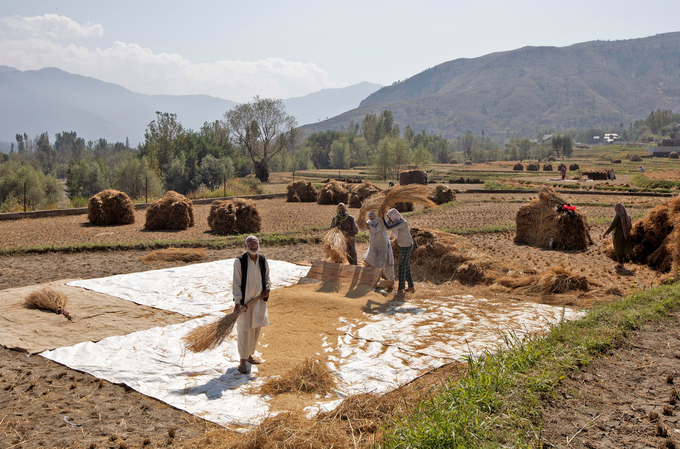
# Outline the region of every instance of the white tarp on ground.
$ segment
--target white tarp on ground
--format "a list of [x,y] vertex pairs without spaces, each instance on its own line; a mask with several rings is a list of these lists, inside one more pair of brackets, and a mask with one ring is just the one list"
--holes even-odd
[[[339,381],[337,396],[370,391],[378,393],[386,392],[417,377],[425,369],[440,366],[469,353],[492,349],[503,342],[503,333],[514,332],[519,334],[538,331],[550,323],[559,321],[563,313],[562,308],[530,303],[500,303],[468,296],[442,297],[421,301],[417,304],[394,302],[385,313],[366,315],[366,320],[359,323],[338,323],[345,335],[336,342],[325,340],[324,347],[333,370]],[[95,343],[89,342],[45,352],[40,355],[70,367],[116,383],[123,383],[140,392],[218,424],[240,428],[258,424],[268,413],[267,398],[248,392],[260,383],[255,365],[250,376],[241,375],[236,369],[238,358],[234,333],[217,349],[197,354],[184,351],[181,340],[191,329],[215,319],[213,315],[173,325],[137,332],[120,337],[110,337]],[[199,264],[176,269],[127,275],[84,282],[91,288],[138,302],[140,297],[157,307],[184,308],[185,303],[165,298],[187,298],[191,289],[199,285],[211,264]],[[225,295],[230,294],[230,275],[224,275],[211,288],[215,305],[209,305],[211,295],[203,287],[200,295],[193,294],[189,297],[201,304],[201,311],[225,309]],[[277,263],[277,286],[293,283],[307,268],[270,260],[270,267]],[[580,314],[566,309],[563,314],[566,319],[573,319]],[[338,401],[318,405],[325,409],[336,406]],[[106,279],[115,281],[116,287],[109,287]],[[220,267],[218,273],[231,273],[224,267]],[[172,277],[172,282],[152,281]]]
[[[180,267],[114,276],[97,279],[73,281],[66,285],[85,288],[140,304],[175,312],[187,316],[194,317],[233,308],[232,282],[234,258],[207,263],[197,264]],[[269,260],[271,282],[273,287],[278,287],[297,283],[298,279],[306,274],[310,268],[282,261]]]

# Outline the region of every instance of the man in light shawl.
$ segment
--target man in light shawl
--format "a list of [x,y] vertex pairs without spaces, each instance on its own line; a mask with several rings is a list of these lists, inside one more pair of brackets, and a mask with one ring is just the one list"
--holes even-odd
[[615,205],[616,215],[608,229],[602,235],[603,240],[611,231],[613,239],[614,253],[617,260],[616,269],[623,269],[627,256],[633,253],[633,248],[632,241],[630,237],[630,233],[632,228],[632,220],[625,207],[622,203],[618,202]]
[[262,363],[253,357],[262,327],[270,324],[267,312],[266,302],[269,296],[270,277],[268,263],[265,257],[259,253],[259,242],[256,236],[251,235],[246,238],[246,252],[235,259],[233,269],[233,295],[235,304],[234,311],[238,312],[243,306],[247,309],[237,318],[237,343],[240,360],[237,370],[243,374],[250,374],[250,364],[257,364]]
[[348,214],[347,208],[344,203],[338,203],[336,215],[332,218],[331,228],[338,227],[343,233],[346,241],[347,255],[348,260],[351,265],[357,265],[357,257],[355,236],[357,235],[359,231],[355,221],[354,217]]
[[369,220],[366,221],[369,232],[369,247],[363,258],[366,266],[382,269],[386,271],[389,280],[394,281],[394,257],[390,241],[388,237],[385,225],[372,210],[368,214]]
[[395,208],[388,210],[385,218],[383,218],[383,223],[387,230],[391,230],[400,249],[399,256],[399,282],[397,295],[403,295],[407,281],[409,286],[408,291],[412,293],[416,291],[415,290],[410,267],[410,259],[413,248],[413,240],[410,234],[410,230],[407,222]]

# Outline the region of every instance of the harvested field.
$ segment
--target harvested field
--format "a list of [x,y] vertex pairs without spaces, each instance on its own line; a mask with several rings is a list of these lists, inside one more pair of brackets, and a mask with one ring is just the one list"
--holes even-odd
[[[96,439],[99,447],[228,447],[226,441],[238,442],[240,436],[122,386],[103,381],[37,356],[31,356],[3,348],[0,352],[0,398],[6,406],[6,416],[0,428],[8,437],[0,440],[2,446],[38,447],[40,443],[79,448],[90,447],[88,442]],[[594,244],[583,252],[548,251],[513,243],[514,231],[471,234],[464,236],[468,241],[489,256],[503,263],[521,265],[525,271],[544,272],[564,270],[599,284],[588,289],[551,294],[485,285],[465,286],[456,281],[439,284],[422,283],[416,276],[417,292],[410,300],[423,305],[432,297],[444,295],[470,295],[513,303],[520,301],[585,308],[597,303],[615,300],[617,291],[625,295],[636,288],[645,288],[660,283],[659,275],[647,267],[631,264],[625,272],[617,271],[602,252],[603,242],[599,237],[610,223],[614,201],[624,201],[631,215],[642,214],[664,200],[657,198],[562,194],[568,202],[584,212],[590,222]],[[142,231],[145,210],[137,211],[134,225],[99,227],[89,226],[86,215],[0,222],[0,249],[104,243],[109,244],[186,240],[219,241],[224,238],[209,232],[207,221],[210,205],[195,205],[196,226],[185,231],[158,232]],[[187,262],[173,260],[144,263],[139,259],[152,252],[143,250],[1,255],[0,289],[29,285],[69,278],[87,279],[168,267],[185,266]],[[406,217],[412,227],[470,230],[514,225],[517,209],[537,195],[518,192],[514,194],[456,194],[456,202],[425,212],[419,207]],[[285,198],[257,201],[264,233],[290,232],[313,228],[328,228],[336,206],[285,202]],[[391,395],[402,405],[440,387],[449,376],[456,377],[457,365],[451,364],[421,378]],[[306,243],[286,246],[263,246],[262,251],[269,258],[304,264],[324,256],[321,244]],[[270,375],[287,373],[269,371],[275,362],[292,369],[303,360],[288,360],[291,353],[269,354],[261,372]],[[238,246],[224,249],[207,249],[205,262],[232,258],[243,252]],[[557,409],[547,431],[552,435],[574,435],[569,422],[561,423]],[[277,397],[277,410],[289,410],[300,401],[293,393]],[[292,319],[289,323],[278,322],[292,340],[301,323]],[[621,379],[631,371],[624,363],[605,374]],[[82,427],[73,428],[62,420],[65,415],[78,424],[91,420]],[[371,433],[381,425],[372,418],[364,430]],[[361,446],[372,442],[373,434],[358,436]],[[356,247],[360,260],[368,245],[360,242]],[[320,319],[310,323],[321,331],[326,324]],[[583,425],[593,418],[582,412]],[[648,353],[646,363],[651,363],[655,353]],[[591,392],[597,391],[598,383],[592,381]],[[319,316],[311,310],[306,320]],[[356,436],[349,432],[347,442]]]

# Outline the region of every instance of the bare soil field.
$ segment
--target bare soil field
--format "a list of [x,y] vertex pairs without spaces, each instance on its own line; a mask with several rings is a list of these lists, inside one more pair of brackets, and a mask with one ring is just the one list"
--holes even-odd
[[[2,348],[0,352],[0,402],[5,404],[0,415],[0,446],[10,448],[59,447],[105,447],[116,448],[149,447],[220,447],[219,438],[226,438],[222,428],[131,390],[70,369],[46,359]],[[668,396],[667,374],[680,372],[680,337],[673,321],[636,333],[635,337],[609,356],[565,381],[560,398],[548,402],[544,430],[547,440],[556,447],[656,447],[656,423],[649,422],[648,411],[662,408]],[[662,283],[662,276],[647,267],[629,264],[626,270],[614,270],[614,262],[604,256],[600,236],[614,216],[613,205],[617,200],[629,205],[628,212],[635,216],[662,202],[663,198],[564,194],[565,198],[589,217],[594,244],[585,252],[548,251],[513,243],[514,231],[473,234],[465,236],[482,251],[501,261],[541,272],[551,267],[563,267],[600,285],[591,291],[556,295],[533,295],[478,286],[464,286],[454,280],[439,286],[421,283],[418,294],[424,295],[436,288],[445,288],[453,294],[487,295],[512,301],[531,301],[586,309],[598,303],[616,301],[615,291],[625,294]],[[90,227],[84,215],[0,222],[0,250],[31,247],[76,245],[88,243],[111,244],[168,241],[218,241],[224,237],[212,234],[207,225],[208,206],[195,206],[196,226],[180,232],[144,232],[144,211],[138,211],[133,226]],[[54,252],[0,256],[0,290],[64,279],[87,279],[185,265],[182,261],[148,264],[139,259],[150,251],[136,250],[112,250],[92,252]],[[518,208],[536,196],[529,193],[488,195],[459,194],[456,203],[431,211],[418,211],[407,218],[411,227],[464,230],[513,225]],[[335,207],[304,203],[286,203],[284,198],[256,202],[263,221],[263,233],[305,232],[329,226]],[[268,258],[306,264],[323,256],[321,245],[309,242],[295,245],[262,247],[262,251]],[[412,394],[421,394],[456,372],[453,364],[422,378],[407,387]],[[232,258],[241,253],[241,248],[209,249],[207,261]],[[676,420],[659,412],[659,416],[671,427]],[[66,415],[75,426],[89,420],[86,425],[74,427],[62,419]],[[204,436],[223,435],[210,443]],[[359,244],[359,255],[363,254],[367,244]]]

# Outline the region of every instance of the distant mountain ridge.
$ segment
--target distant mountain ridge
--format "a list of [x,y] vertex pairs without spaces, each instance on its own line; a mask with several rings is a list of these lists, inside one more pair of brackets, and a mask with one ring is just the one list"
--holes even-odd
[[[205,123],[221,119],[223,114],[239,103],[206,95],[149,95],[132,92],[118,85],[79,75],[72,74],[56,68],[44,68],[39,70],[21,71],[11,67],[0,66],[0,100],[4,106],[0,111],[0,141],[11,142],[17,133],[25,133],[32,137],[46,131],[52,135],[57,132],[74,131],[87,140],[104,139],[124,142],[127,137],[133,147],[144,139],[144,132],[149,123],[156,118],[156,111],[174,113],[185,128],[197,130]],[[341,113],[357,106],[359,102],[382,86],[366,82],[340,89],[325,89],[306,96],[283,100],[289,114],[297,116],[299,125]]]
[[486,136],[503,137],[541,127],[567,128],[572,126],[584,128],[604,123],[624,123],[647,116],[651,110],[662,109],[680,110],[680,31],[645,38],[617,41],[593,41],[565,47],[526,47],[511,51],[494,53],[473,59],[458,59],[440,64],[399,83],[385,87],[368,96],[357,108],[325,121],[305,126],[307,133],[330,129],[337,130],[351,121],[360,122],[366,114],[378,114],[387,109],[391,110],[397,123],[402,127],[409,125],[417,132],[423,129],[450,138],[457,137],[470,130],[478,136],[483,129]]

